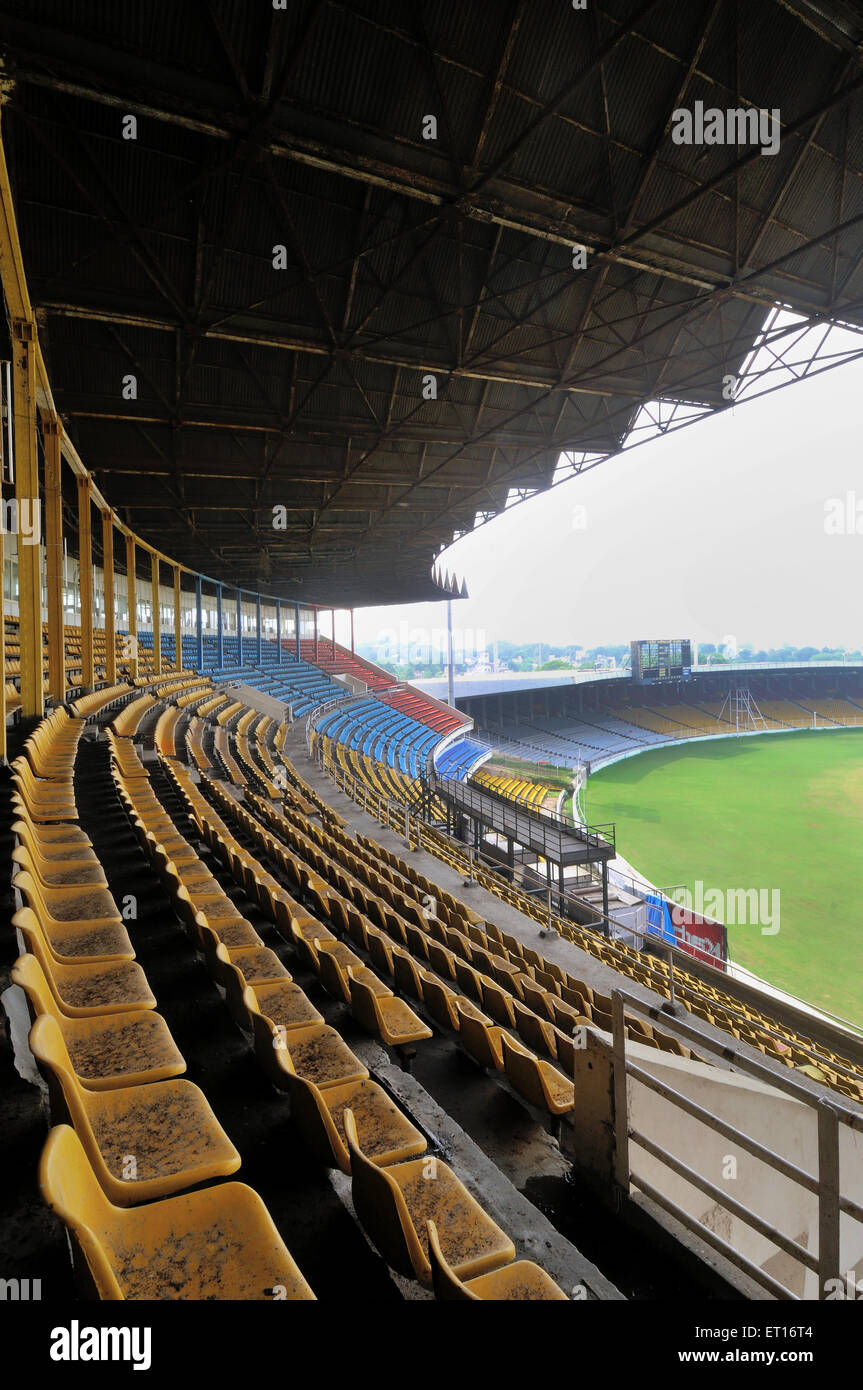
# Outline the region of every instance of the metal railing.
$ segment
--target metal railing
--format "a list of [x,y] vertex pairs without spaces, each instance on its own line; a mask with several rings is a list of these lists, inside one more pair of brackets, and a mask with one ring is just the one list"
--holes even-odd
[[[384,797],[353,776],[342,766],[321,750],[319,757],[321,767],[332,779],[335,785],[345,792],[358,805],[377,820],[385,828],[392,829],[404,836],[408,848],[414,847],[411,841],[411,823],[414,819],[409,808]],[[419,841],[418,832],[414,838],[417,845]]]
[[[614,1181],[627,1198],[634,1187],[779,1299],[796,1300],[798,1296],[683,1209],[632,1168],[630,1144],[636,1145],[819,1277],[819,1300],[828,1297],[827,1288],[840,1277],[840,1219],[843,1214],[863,1224],[863,1207],[840,1192],[839,1123],[863,1133],[863,1117],[832,1098],[817,1096],[797,1082],[723,1044],[718,1044],[688,1023],[662,1014],[662,1023],[704,1049],[713,1051],[815,1111],[817,1127],[817,1173],[809,1173],[651,1074],[627,1056],[626,1006],[649,1017],[659,1017],[659,1010],[650,1008],[625,988],[612,990],[612,1035],[614,1127]],[[818,1251],[816,1255],[769,1224],[761,1216],[630,1124],[627,1078],[634,1080],[816,1197],[818,1217]]]
[[[543,803],[522,795],[514,795],[490,786],[482,782],[475,781],[475,785],[488,795],[528,811],[535,815],[541,815],[554,819],[558,824],[572,826],[576,824],[573,818],[558,810],[556,805],[554,810],[545,808]],[[546,787],[548,792],[555,794],[556,803],[560,800],[560,794],[565,793],[567,789],[540,782],[536,784]],[[514,781],[526,781],[530,779],[520,777],[514,773],[502,774],[486,774],[503,777],[507,776]],[[471,775],[475,779],[482,770],[481,768]]]
[[[726,993],[737,982],[721,967],[687,953],[680,946],[649,935],[649,952],[639,948],[636,955],[613,938],[612,931],[645,939],[645,934],[603,912],[601,908],[553,885],[547,892],[547,900],[540,917],[538,905],[519,885],[506,881],[501,872],[507,867],[461,842],[452,841],[441,826],[429,824],[404,806],[372,790],[319,749],[319,763],[341,789],[381,824],[401,835],[409,848],[422,848],[440,859],[442,851],[460,860],[466,886],[475,882],[566,939],[583,938],[582,950],[601,947],[603,959],[614,969],[628,975],[635,964],[649,978],[644,986],[666,997],[673,1008],[683,993],[692,995],[702,976]],[[845,1080],[858,1082],[859,1073],[841,1061],[827,1058],[801,1036],[795,1045],[814,1066],[827,1066]],[[860,1042],[863,1029],[837,1016],[830,1022],[850,1040]],[[758,1021],[757,1032],[786,1045],[787,1039],[766,1021]],[[749,993],[759,998],[758,1009],[768,1009],[772,999],[756,986],[747,986]],[[720,1008],[746,1026],[752,1021],[725,1001]],[[576,915],[588,912],[593,921],[584,922]],[[834,1037],[833,1046],[841,1045]]]
[[[519,816],[526,817],[532,823],[531,833],[541,832],[542,845],[548,844],[547,831],[556,830],[558,842],[563,834],[594,848],[615,847],[615,828],[613,823],[586,826],[556,811],[543,811],[513,798],[497,796],[483,788],[456,780],[450,782],[433,775],[429,780],[433,791],[445,799],[449,797],[468,814],[475,812],[499,833],[506,833],[509,828],[518,839]],[[488,813],[489,804],[500,809],[502,818],[500,827]],[[507,824],[506,813],[511,810],[516,817]]]
[[334,698],[315,707],[307,713],[304,728],[307,749],[311,750],[311,735],[318,721],[337,709],[341,710],[349,707],[355,699],[363,699],[367,696],[357,695],[350,695]]
[[[799,1295],[699,1221],[634,1167],[630,1147],[634,1145],[817,1277],[819,1300],[841,1285],[840,1225],[842,1216],[863,1223],[863,1207],[842,1192],[840,1165],[840,1124],[863,1133],[863,1118],[832,1097],[818,1096],[783,1073],[753,1059],[725,1040],[716,1043],[703,1029],[646,1004],[625,987],[612,990],[612,1041],[615,1150],[613,1176],[616,1186],[628,1197],[634,1188],[772,1296],[782,1301],[799,1301]],[[646,1070],[627,1055],[626,1008],[657,1020],[705,1053],[713,1053],[815,1111],[817,1131],[817,1171],[808,1172]],[[764,1164],[774,1173],[798,1186],[817,1202],[818,1247],[817,1255],[769,1223],[760,1213],[736,1198],[632,1124],[627,1084],[631,1079]],[[403,836],[408,849],[424,847],[434,853],[441,835],[414,818],[408,810],[370,790],[330,759],[321,759],[335,781],[384,826]],[[472,851],[468,851],[468,882],[484,877]],[[674,952],[668,948],[668,979],[674,1000]]]

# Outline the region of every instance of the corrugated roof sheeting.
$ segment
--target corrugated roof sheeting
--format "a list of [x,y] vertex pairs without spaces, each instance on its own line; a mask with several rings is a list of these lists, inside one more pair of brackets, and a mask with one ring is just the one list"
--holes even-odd
[[[47,23],[68,36],[70,44],[82,37],[113,47],[120,51],[149,51],[171,60],[178,67],[211,74],[223,71],[225,61],[216,39],[215,31],[200,23],[200,12],[181,4],[154,6],[150,0],[123,0],[122,6],[114,0],[63,0],[41,7]],[[26,0],[4,5],[4,12],[29,16],[38,8]]]
[[428,67],[423,63],[421,50],[386,29],[372,30],[345,9],[337,10],[325,7],[318,22],[311,29],[291,84],[291,102],[314,108],[325,106],[330,114],[362,127],[384,131],[394,138],[415,142],[421,139],[421,120],[436,97]]
[[[504,506],[511,487],[546,487],[562,448],[604,454],[619,447],[641,404],[657,392],[720,407],[722,377],[745,359],[773,298],[812,310],[863,295],[863,230],[832,228],[863,213],[863,99],[860,94],[709,192],[693,197],[746,149],[688,146],[660,137],[701,36],[707,34],[681,104],[778,106],[784,127],[834,95],[854,45],[846,7],[797,3],[806,23],[779,0],[720,6],[707,32],[712,0],[660,1],[632,28],[638,0],[606,0],[581,12],[557,1],[358,0],[277,10],[225,0],[203,7],[74,0],[0,0],[13,81],[2,120],[28,273],[58,400],[83,456],[120,495],[133,523],[170,537],[180,557],[236,579],[262,572],[356,602],[426,595],[433,550],[478,513]],[[286,536],[273,535],[261,510],[275,494],[289,490],[297,508]],[[135,143],[119,137],[124,101],[143,104]],[[548,114],[547,108],[613,39],[613,50]],[[587,270],[572,267],[572,245],[583,237],[591,246]],[[137,401],[123,401],[119,382],[131,370],[139,377]],[[521,19],[505,72],[497,73],[515,15]],[[422,140],[424,115],[438,115],[438,141]],[[219,506],[183,516],[206,498],[209,477]],[[423,375],[438,376],[437,400],[423,398]],[[273,246],[287,246],[287,270],[273,268]],[[230,477],[248,520],[231,514]],[[84,97],[55,89],[65,80],[89,91]],[[740,267],[752,277],[725,293]],[[468,169],[479,148],[478,183]]]

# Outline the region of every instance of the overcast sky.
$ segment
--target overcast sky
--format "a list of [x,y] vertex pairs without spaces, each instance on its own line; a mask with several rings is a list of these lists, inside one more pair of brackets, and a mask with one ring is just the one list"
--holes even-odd
[[[466,580],[471,599],[454,604],[454,626],[501,639],[595,645],[648,637],[686,637],[715,644],[732,635],[739,644],[859,647],[863,641],[863,361],[842,366],[643,445],[509,511],[454,545],[440,562]],[[446,624],[444,603],[361,610],[355,615],[358,642],[379,642],[387,629],[442,629]],[[825,528],[827,509],[837,500],[844,514],[848,501],[859,508],[858,533],[829,534]],[[580,506],[585,527],[577,530]]]

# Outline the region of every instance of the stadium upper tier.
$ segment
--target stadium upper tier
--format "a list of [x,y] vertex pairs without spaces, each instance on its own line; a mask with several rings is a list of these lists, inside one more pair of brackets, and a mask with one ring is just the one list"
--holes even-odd
[[534,761],[572,764],[576,762],[596,765],[609,758],[648,747],[689,738],[721,737],[741,733],[836,727],[863,727],[863,706],[842,701],[841,716],[836,713],[837,702],[811,700],[809,706],[785,711],[783,721],[771,718],[747,720],[737,727],[728,718],[711,720],[706,712],[692,706],[682,712],[693,722],[669,718],[662,709],[631,709],[630,724],[611,715],[597,715],[594,723],[536,718],[532,723],[505,721],[499,724],[491,722],[481,732],[502,751]]
[[[425,774],[427,759],[443,741],[440,731],[410,715],[405,715],[379,699],[354,699],[346,708],[329,711],[315,722],[315,734],[329,747],[334,743],[398,770],[413,779],[419,779]],[[435,752],[435,766],[440,776],[447,778],[464,778],[490,756],[490,750],[468,738],[461,738],[444,745],[439,753]]]
[[[594,684],[609,681],[626,681],[632,678],[628,667],[614,670],[602,669],[588,670],[517,672],[505,672],[458,675],[454,676],[454,697],[458,701],[485,695],[511,694],[523,691],[541,691],[547,688]],[[790,663],[778,662],[724,662],[715,666],[696,668],[696,674],[702,675],[714,672],[724,675],[755,674],[803,669]],[[426,679],[418,678],[412,683],[434,698],[445,699],[447,692],[447,679],[440,677]],[[817,669],[831,672],[858,669],[863,671],[863,663],[849,663],[825,661],[817,663]],[[810,662],[805,666],[806,670],[816,669]]]
[[[464,778],[490,754],[488,749],[467,738],[451,739],[456,730],[468,727],[463,717],[405,686],[398,685],[388,673],[341,648],[320,644],[317,652],[332,672],[346,673],[379,693],[360,699],[355,688],[346,686],[309,661],[297,657],[294,644],[283,642],[281,647],[269,639],[246,638],[241,645],[236,637],[204,637],[201,646],[203,660],[199,662],[198,640],[190,636],[181,639],[181,663],[217,681],[245,684],[289,705],[294,718],[302,718],[336,702],[347,702],[344,710],[337,709],[315,723],[316,733],[323,738],[345,744],[416,779],[423,774],[427,757],[449,738],[435,764],[440,776]],[[174,635],[161,634],[160,645],[164,663],[175,664]],[[139,646],[146,652],[153,650],[153,632],[138,633]],[[315,642],[300,644],[310,656],[315,655]]]
[[589,679],[515,689],[509,686],[482,695],[456,695],[461,709],[474,719],[479,736],[507,756],[538,763],[546,762],[571,767],[577,764],[598,764],[651,746],[691,738],[706,738],[733,734],[818,728],[863,727],[863,664],[816,663],[798,664],[727,664],[698,670],[691,679],[651,686],[635,684],[626,673],[585,673]]
[[[236,637],[223,637],[220,650],[216,638],[206,637],[203,643],[204,658],[201,671],[221,681],[236,681],[247,684],[289,704],[297,717],[307,714],[324,702],[348,697],[352,692],[343,685],[333,680],[313,664],[297,658],[285,643],[280,657],[276,642],[261,639],[259,661],[257,640],[245,640],[242,655]],[[183,665],[195,666],[197,662],[197,642],[190,637],[182,640]],[[161,641],[162,656],[170,662],[174,661],[174,636],[162,634]],[[153,649],[153,632],[139,633],[140,646]]]
[[310,639],[301,639],[299,654],[302,658],[329,673],[350,675],[360,680],[371,690],[382,692],[396,685],[396,679],[386,671],[343,647],[331,639],[320,637],[317,641]]

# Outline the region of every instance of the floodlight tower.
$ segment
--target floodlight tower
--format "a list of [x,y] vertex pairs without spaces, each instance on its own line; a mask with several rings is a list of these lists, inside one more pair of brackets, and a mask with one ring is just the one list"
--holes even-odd
[[448,598],[446,602],[447,616],[447,703],[454,708],[454,680],[453,647],[452,606],[452,600]]

